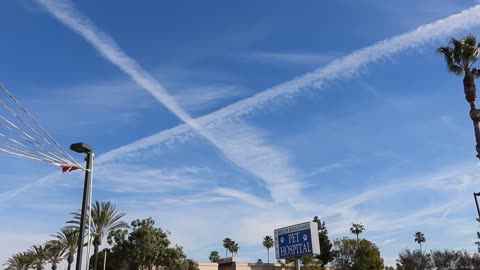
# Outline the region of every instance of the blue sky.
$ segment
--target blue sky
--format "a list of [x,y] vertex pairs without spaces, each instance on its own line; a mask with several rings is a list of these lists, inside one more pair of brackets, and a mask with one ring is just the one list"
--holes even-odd
[[[363,223],[367,230],[362,236],[376,243],[387,264],[392,264],[402,248],[417,248],[413,235],[417,231],[425,232],[427,249],[455,248],[475,251],[476,213],[472,193],[478,191],[479,168],[475,155],[473,131],[462,89],[461,78],[448,74],[442,58],[434,49],[446,44],[451,36],[478,35],[480,12],[477,1],[343,1],[319,2],[243,1],[239,3],[220,1],[145,1],[140,4],[114,1],[80,1],[22,0],[5,2],[1,18],[0,67],[1,80],[66,149],[72,142],[85,141],[95,149],[94,200],[112,200],[129,219],[153,217],[159,226],[170,231],[174,242],[184,246],[188,256],[200,261],[207,261],[210,250],[223,251],[221,240],[227,236],[240,243],[239,259],[245,261],[267,260],[260,240],[276,228],[312,219],[316,215],[326,222],[331,239],[348,236],[351,223]],[[0,242],[0,260],[4,261],[12,254],[44,241],[57,231],[80,205],[83,174],[76,172],[62,175],[58,168],[1,155],[3,165],[0,195]]]

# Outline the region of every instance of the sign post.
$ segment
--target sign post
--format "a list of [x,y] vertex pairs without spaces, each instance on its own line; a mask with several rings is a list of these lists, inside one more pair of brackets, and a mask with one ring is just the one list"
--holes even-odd
[[296,266],[296,270],[300,270],[300,261],[298,258],[302,256],[320,254],[320,250],[318,234],[318,227],[317,223],[312,221],[281,228],[274,230],[275,252],[277,259],[295,258]]

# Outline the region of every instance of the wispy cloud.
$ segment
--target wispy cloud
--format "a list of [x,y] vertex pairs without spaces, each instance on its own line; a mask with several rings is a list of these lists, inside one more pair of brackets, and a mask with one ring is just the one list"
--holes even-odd
[[[261,178],[269,184],[274,198],[281,199],[279,195],[293,187],[285,181],[269,180],[263,172],[258,170],[258,164],[249,161],[250,156],[244,156],[246,151],[228,143],[224,136],[209,132],[219,123],[228,123],[231,121],[221,121],[245,116],[279,98],[291,96],[307,89],[319,88],[326,82],[350,77],[367,64],[374,63],[404,50],[420,46],[449,35],[459,30],[475,26],[480,24],[480,5],[432,23],[421,26],[412,31],[377,43],[371,46],[359,50],[337,60],[326,66],[292,80],[268,89],[253,96],[225,107],[215,112],[194,120],[182,109],[158,82],[123,52],[113,40],[104,33],[98,30],[89,20],[78,13],[68,1],[55,2],[48,0],[36,0],[41,3],[64,24],[81,35],[90,43],[105,57],[122,70],[190,126],[183,124],[171,129],[140,140],[105,154],[101,160],[107,160],[166,141],[175,142],[171,137],[182,136],[191,132],[190,127],[199,132],[207,138],[223,152],[228,159],[238,166]],[[270,157],[274,160],[278,160],[275,155],[265,154],[262,158]],[[257,149],[266,149],[259,145]],[[285,165],[285,160],[279,162]],[[294,187],[298,185],[293,182]],[[285,191],[279,193],[280,189]]]
[[287,64],[304,65],[319,65],[326,64],[331,61],[338,57],[338,55],[333,53],[329,54],[311,53],[301,53],[269,52],[255,52],[247,54],[242,54],[243,58],[247,60],[252,61],[269,64],[281,65],[283,66]]
[[[212,181],[206,177],[199,176],[200,172],[205,175],[208,170],[204,168],[186,167],[180,168],[160,169],[152,168],[148,166],[141,166],[129,164],[128,166],[124,164],[109,164],[98,168],[95,173],[99,187],[106,186],[107,190],[120,193],[129,192],[136,192],[163,193],[171,191],[186,190],[196,189],[199,192],[212,186]],[[127,170],[123,169],[126,167],[130,168]],[[117,172],[112,174],[112,171]]]
[[[289,97],[311,88],[320,88],[325,82],[346,79],[352,76],[363,67],[394,55],[402,51],[431,43],[438,39],[446,37],[458,31],[480,25],[480,6],[476,6],[462,12],[434,22],[429,24],[423,25],[414,30],[377,43],[336,60],[324,67],[263,91],[249,98],[234,103],[214,112],[196,119],[202,125],[215,125],[216,121],[223,119],[234,118],[245,116],[281,97]],[[192,130],[184,124],[142,139],[104,154],[102,158],[111,159],[119,155],[123,155],[167,141],[172,142],[174,136],[184,136]]]
[[0,193],[0,206],[1,206],[7,203],[13,198],[17,196],[19,194],[36,186],[49,181],[54,181],[52,180],[60,174],[58,173],[53,173],[36,180],[36,181],[24,186],[17,188],[13,190],[10,190],[6,192]]
[[175,100],[183,107],[189,110],[190,112],[208,108],[218,103],[227,99],[236,98],[243,96],[246,91],[246,89],[242,87],[233,85],[209,85],[190,87],[184,88],[177,92],[174,96]]
[[252,204],[258,207],[263,208],[267,208],[270,204],[267,202],[251,194],[234,189],[228,188],[217,188],[213,190],[213,192],[220,195],[228,197],[236,198],[248,204]]
[[[283,200],[284,196],[278,196],[280,190],[285,190],[295,184],[286,185],[284,180],[280,180],[280,182],[264,173],[264,170],[257,170],[259,166],[245,159],[253,157],[249,155],[245,155],[245,150],[237,148],[236,146],[231,144],[231,137],[227,139],[218,133],[211,133],[212,129],[207,128],[201,123],[192,118],[186,111],[181,108],[175,100],[160,83],[122,50],[111,37],[97,28],[90,20],[77,11],[70,1],[62,1],[36,0],[41,4],[54,16],[62,23],[72,30],[80,35],[89,43],[104,57],[109,61],[116,66],[141,86],[179,118],[217,147],[224,155],[228,159],[237,166],[266,181],[272,188],[272,196],[277,200]],[[255,154],[259,151],[268,148],[264,145],[256,145]],[[272,160],[276,160],[276,156],[268,154]],[[279,162],[286,165],[281,159]],[[275,166],[279,169],[283,167]],[[290,182],[294,182],[292,177]]]

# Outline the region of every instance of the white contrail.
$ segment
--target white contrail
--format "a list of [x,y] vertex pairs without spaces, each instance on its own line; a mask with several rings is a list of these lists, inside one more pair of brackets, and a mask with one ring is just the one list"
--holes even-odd
[[89,43],[104,57],[126,74],[165,106],[169,110],[184,122],[197,131],[208,138],[208,134],[202,134],[205,132],[202,129],[189,114],[179,106],[175,100],[170,96],[164,87],[145,70],[123,51],[110,36],[98,29],[89,19],[78,12],[73,6],[70,1],[64,0],[57,1],[53,0],[37,0],[37,2],[44,6],[49,13],[50,13],[62,23],[76,33],[80,35]]
[[[244,116],[276,99],[296,94],[306,89],[319,88],[325,82],[341,79],[345,79],[353,75],[366,65],[379,61],[407,49],[421,46],[440,38],[444,38],[458,31],[480,25],[480,4],[471,8],[432,23],[423,25],[412,31],[381,41],[370,46],[356,51],[331,63],[324,67],[298,77],[294,79],[265,90],[253,96],[227,106],[217,111],[196,119],[197,123],[203,126],[214,125],[216,121],[228,118]],[[110,160],[122,155],[164,142],[169,141],[178,136],[186,134],[192,130],[186,125],[183,124],[110,151],[102,155],[99,160]]]
[[378,61],[406,49],[420,46],[426,43],[451,34],[458,30],[480,25],[480,6],[476,6],[462,12],[420,27],[413,31],[382,41],[341,58],[324,67],[284,83],[268,89],[253,96],[225,107],[215,112],[194,120],[181,108],[174,101],[160,84],[122,51],[111,38],[97,29],[91,22],[76,11],[68,1],[36,0],[45,6],[47,10],[68,27],[81,35],[90,43],[105,57],[131,77],[186,123],[135,142],[102,155],[97,161],[107,161],[124,154],[148,147],[188,133],[194,130],[205,136],[211,142],[219,148],[234,164],[249,171],[260,178],[262,175],[248,167],[242,160],[232,154],[225,138],[221,138],[207,131],[215,127],[218,122],[226,123],[228,118],[244,116],[278,98],[292,95],[313,87],[319,88],[325,82],[338,79],[345,79],[352,75],[365,65]]
[[[190,116],[186,111],[182,109],[168,93],[165,88],[121,49],[114,40],[95,26],[89,19],[78,12],[70,1],[37,0],[37,2],[44,6],[46,10],[66,26],[81,36],[97,50],[100,54],[126,74],[159,101],[192,129],[197,132],[218,148],[225,157],[235,165],[262,180],[267,184],[272,196],[276,200],[292,200],[299,192],[300,186],[296,184],[296,180],[292,173],[293,170],[285,170],[286,174],[282,179],[274,179],[264,170],[258,170],[258,164],[252,162],[252,158],[258,160],[262,160],[266,157],[272,159],[276,159],[276,167],[277,171],[287,166],[286,159],[282,158],[277,158],[274,153],[278,153],[274,148],[268,148],[266,144],[258,145],[264,141],[250,133],[249,136],[242,136],[238,133],[234,133],[227,137],[223,136],[224,132],[218,132],[218,129],[206,128]],[[246,138],[250,138],[250,144],[245,144],[253,150],[262,150],[261,154],[253,153],[253,155],[241,151],[231,143]],[[283,195],[287,189],[291,189],[291,196],[287,197]],[[246,130],[245,128],[238,128],[237,131]],[[270,151],[264,151],[267,147]],[[286,176],[291,176],[288,180]]]

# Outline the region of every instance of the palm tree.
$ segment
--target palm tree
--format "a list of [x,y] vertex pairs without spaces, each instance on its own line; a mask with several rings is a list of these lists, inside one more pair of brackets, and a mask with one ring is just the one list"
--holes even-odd
[[2,264],[7,267],[3,270],[27,270],[29,269],[32,262],[32,260],[30,256],[27,252],[22,252],[20,253],[14,254],[13,256],[8,259],[7,259],[6,263]]
[[52,270],[56,270],[57,268],[57,264],[59,264],[63,258],[64,257],[64,253],[66,249],[63,245],[59,240],[50,240],[45,243],[45,247],[47,259],[47,262],[51,264],[51,268]]
[[227,257],[227,251],[230,250],[232,244],[232,240],[229,238],[225,238],[223,241],[223,246],[226,250],[226,254],[225,257]]
[[211,251],[209,258],[210,261],[213,262],[217,262],[220,258],[218,251]]
[[351,233],[352,233],[356,235],[357,245],[358,245],[359,238],[359,234],[363,233],[365,231],[365,227],[361,224],[360,223],[358,224],[353,223],[351,228],[350,229]]
[[31,256],[31,258],[32,262],[30,267],[34,268],[36,270],[43,270],[44,266],[48,259],[46,250],[44,246],[40,245],[33,245],[28,251],[29,256]]
[[[121,220],[125,215],[125,213],[117,213],[116,206],[110,202],[100,202],[96,201],[92,208],[91,217],[92,215],[92,224],[90,228],[88,217],[85,224],[90,231],[93,236],[94,255],[94,263],[93,270],[97,270],[98,260],[98,253],[99,247],[102,243],[102,240],[104,236],[118,229],[129,228],[128,224]],[[78,213],[73,213],[75,219],[69,223],[79,224],[81,215],[79,211]]]
[[232,257],[237,254],[238,250],[239,252],[239,247],[238,243],[237,243],[234,241],[232,241],[231,244],[231,246],[229,250],[232,254]]
[[79,239],[79,229],[75,227],[65,227],[61,229],[62,230],[55,235],[54,235],[62,244],[65,249],[66,253],[66,257],[68,265],[67,270],[71,270],[71,265],[74,261],[74,257],[77,251],[77,247]]
[[420,251],[422,251],[422,243],[426,242],[426,239],[423,233],[421,232],[416,232],[414,235],[414,241],[417,242],[420,246]]
[[272,237],[267,235],[263,239],[263,245],[267,250],[267,263],[269,263],[269,249],[273,247],[274,243],[274,241]]
[[451,37],[450,46],[437,48],[437,52],[443,54],[447,65],[448,71],[459,76],[464,75],[463,81],[465,98],[470,106],[470,118],[473,120],[476,143],[477,158],[480,158],[480,130],[478,125],[480,120],[480,110],[477,110],[475,105],[476,97],[476,93],[475,78],[480,77],[480,70],[472,66],[480,58],[480,51],[479,44],[477,44],[476,37],[472,35],[469,35],[459,40]]

